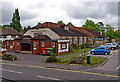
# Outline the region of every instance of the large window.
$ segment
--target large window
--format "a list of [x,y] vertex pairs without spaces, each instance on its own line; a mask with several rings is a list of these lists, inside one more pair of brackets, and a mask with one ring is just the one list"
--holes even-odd
[[78,43],[78,39],[76,37],[74,40],[75,42],[73,43],[77,44]]
[[80,41],[80,44],[82,44],[82,36],[79,41]]
[[55,42],[52,42],[52,46],[54,49],[55,45]]
[[66,48],[66,44],[64,43],[62,43],[62,49]]
[[72,43],[72,39],[73,38],[69,37],[69,42],[70,46]]
[[44,47],[44,42],[42,42],[42,47]]

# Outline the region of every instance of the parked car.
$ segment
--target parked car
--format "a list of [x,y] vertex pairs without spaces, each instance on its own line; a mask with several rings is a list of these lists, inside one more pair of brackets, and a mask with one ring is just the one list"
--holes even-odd
[[117,47],[115,48],[120,48],[120,42],[113,42],[113,44]]
[[104,45],[108,47],[112,50],[115,50],[117,47],[115,43],[107,43]]
[[109,55],[110,54],[110,50],[109,47],[105,46],[100,46],[96,48],[91,50],[91,52],[90,52],[92,55],[97,54],[102,54]]
[[1,53],[2,51],[6,51],[8,50],[1,47],[0,48]]

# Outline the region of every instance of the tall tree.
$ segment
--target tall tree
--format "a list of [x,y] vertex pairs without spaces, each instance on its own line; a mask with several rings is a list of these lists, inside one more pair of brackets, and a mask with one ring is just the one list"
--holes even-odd
[[70,22],[66,25],[73,26],[75,26]]
[[11,24],[10,22],[10,26],[15,29],[19,32],[23,32],[22,25],[21,27],[20,20],[19,12],[18,8],[14,10],[16,11],[13,13],[12,22]]

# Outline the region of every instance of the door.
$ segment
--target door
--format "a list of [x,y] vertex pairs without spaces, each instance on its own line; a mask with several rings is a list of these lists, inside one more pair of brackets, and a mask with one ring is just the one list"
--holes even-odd
[[104,49],[101,48],[103,47],[100,47],[95,49],[95,54],[103,54]]

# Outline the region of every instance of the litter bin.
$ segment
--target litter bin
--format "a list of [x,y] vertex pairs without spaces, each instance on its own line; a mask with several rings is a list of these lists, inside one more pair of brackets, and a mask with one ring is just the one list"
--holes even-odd
[[42,55],[46,55],[46,48],[41,48],[42,54]]
[[90,56],[87,56],[87,63],[90,64],[91,64]]
[[34,50],[34,54],[38,54],[38,50]]
[[54,53],[54,48],[48,48],[46,49],[47,55],[55,54]]

